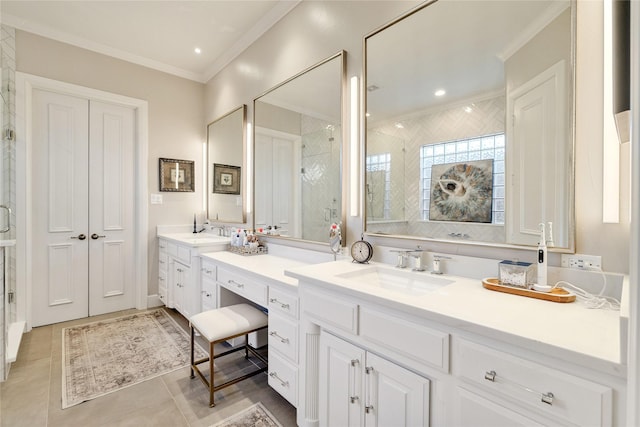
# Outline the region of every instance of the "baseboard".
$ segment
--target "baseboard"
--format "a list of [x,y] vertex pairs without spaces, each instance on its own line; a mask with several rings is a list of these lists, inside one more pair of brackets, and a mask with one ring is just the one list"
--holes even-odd
[[147,308],[152,308],[162,306],[164,305],[164,302],[159,298],[160,297],[156,294],[152,295],[148,295],[147,300]]

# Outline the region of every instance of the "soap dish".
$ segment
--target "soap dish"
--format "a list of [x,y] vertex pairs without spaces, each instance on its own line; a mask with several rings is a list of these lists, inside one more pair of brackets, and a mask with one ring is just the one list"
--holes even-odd
[[501,282],[498,278],[486,278],[482,280],[483,287],[490,290],[507,293],[554,302],[563,303],[569,303],[575,301],[576,295],[562,288],[554,288],[549,292],[543,292],[504,285]]

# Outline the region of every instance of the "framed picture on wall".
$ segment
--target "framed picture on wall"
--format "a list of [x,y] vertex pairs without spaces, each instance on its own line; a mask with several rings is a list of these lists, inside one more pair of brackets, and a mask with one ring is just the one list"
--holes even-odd
[[163,158],[159,158],[159,191],[164,192],[195,192],[194,167],[194,161]]
[[239,195],[241,190],[241,167],[213,163],[213,193]]

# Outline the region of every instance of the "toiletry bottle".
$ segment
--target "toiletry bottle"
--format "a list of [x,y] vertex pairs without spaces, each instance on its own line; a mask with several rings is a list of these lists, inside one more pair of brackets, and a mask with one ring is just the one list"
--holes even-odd
[[538,254],[537,261],[537,285],[547,286],[547,251],[545,231],[545,226],[544,222],[539,224],[540,230],[540,237],[537,254]]

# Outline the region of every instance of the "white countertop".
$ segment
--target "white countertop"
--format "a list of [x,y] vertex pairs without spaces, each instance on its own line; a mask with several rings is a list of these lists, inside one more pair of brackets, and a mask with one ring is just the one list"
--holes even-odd
[[299,281],[292,277],[285,275],[285,270],[310,265],[306,262],[268,254],[248,256],[244,256],[234,253],[226,251],[201,254],[202,259],[209,259],[233,268],[242,268],[244,272],[258,276],[267,278],[285,285],[297,287]]
[[[335,275],[369,269],[373,264],[394,270],[386,264],[374,263],[365,265],[344,261],[318,264],[287,270],[286,275],[298,279],[303,287],[308,283],[327,289],[356,297],[363,301],[377,304],[444,324],[460,330],[468,331],[528,348],[532,350],[598,369],[614,375],[624,375],[626,367],[621,364],[620,311],[589,309],[578,301],[571,303],[557,303],[486,290],[480,280],[444,275],[438,277],[445,279],[454,279],[454,283],[421,295],[407,295],[393,291],[366,285]],[[430,274],[424,272],[414,274]]]
[[218,236],[207,233],[193,233],[183,232],[181,233],[158,233],[157,237],[164,239],[172,241],[172,242],[193,247],[216,246],[220,245],[225,246],[231,242],[229,237]]

